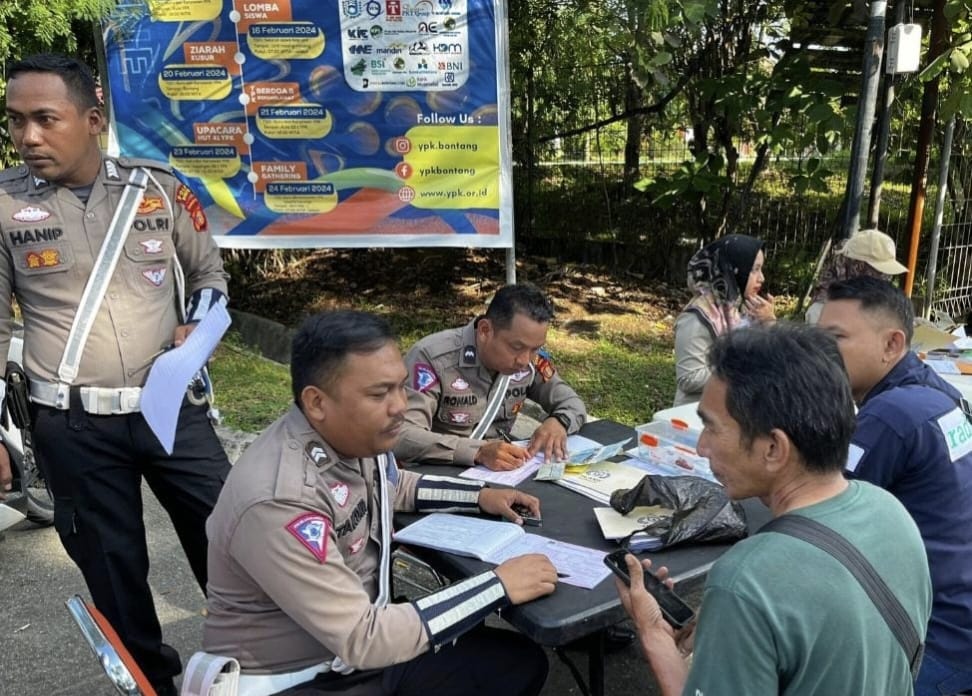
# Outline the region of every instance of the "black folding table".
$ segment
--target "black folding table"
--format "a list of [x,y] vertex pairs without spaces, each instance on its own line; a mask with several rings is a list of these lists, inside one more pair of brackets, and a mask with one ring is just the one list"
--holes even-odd
[[[502,610],[503,618],[538,644],[555,649],[584,638],[588,647],[590,693],[600,696],[603,692],[604,629],[625,619],[626,615],[619,599],[612,575],[590,590],[560,583],[553,594],[528,603]],[[540,482],[529,479],[519,484],[517,488],[538,497],[542,508],[542,527],[528,527],[530,533],[608,552],[618,549],[616,544],[604,539],[592,510],[598,503],[552,482]],[[656,566],[667,566],[678,590],[701,582],[711,565],[729,548],[730,544],[701,544],[683,546],[646,554]],[[494,566],[476,559],[428,549],[412,549],[445,576],[455,579],[472,576]],[[611,421],[598,420],[584,426],[579,434],[604,445],[635,436],[634,428]],[[749,527],[753,532],[769,520],[769,511],[758,500],[743,501]],[[458,474],[458,467],[424,465],[413,468],[420,473]],[[403,526],[419,517],[415,515],[396,514],[396,526]]]

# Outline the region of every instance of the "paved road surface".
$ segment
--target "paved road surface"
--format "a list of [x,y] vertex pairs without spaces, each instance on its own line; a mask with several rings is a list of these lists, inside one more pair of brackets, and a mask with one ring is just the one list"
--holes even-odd
[[[87,595],[82,577],[62,549],[53,528],[38,528],[25,522],[7,531],[0,545],[0,605],[3,609],[0,621],[0,692],[5,696],[108,696],[114,693],[62,604],[72,594]],[[150,579],[166,640],[179,650],[184,662],[201,644],[203,598],[184,559],[171,524],[147,487],[143,487],[152,566]],[[654,683],[633,645],[607,656],[607,694],[656,695]],[[551,673],[543,696],[581,694],[565,666],[550,652]],[[586,675],[586,656],[579,651],[569,652]]]

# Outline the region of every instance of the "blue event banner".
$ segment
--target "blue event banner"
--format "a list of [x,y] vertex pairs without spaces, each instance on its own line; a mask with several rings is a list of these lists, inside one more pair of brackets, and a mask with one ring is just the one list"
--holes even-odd
[[221,247],[513,246],[507,36],[504,0],[273,0],[138,0],[117,5],[104,26],[111,119],[110,149],[117,154],[161,160],[172,165],[195,190]]

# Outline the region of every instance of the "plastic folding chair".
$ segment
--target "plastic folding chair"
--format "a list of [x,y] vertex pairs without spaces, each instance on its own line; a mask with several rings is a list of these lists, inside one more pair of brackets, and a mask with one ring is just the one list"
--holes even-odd
[[99,663],[118,693],[124,696],[157,696],[156,692],[134,660],[109,622],[97,608],[85,601],[82,597],[75,595],[65,602],[68,611],[97,658]]

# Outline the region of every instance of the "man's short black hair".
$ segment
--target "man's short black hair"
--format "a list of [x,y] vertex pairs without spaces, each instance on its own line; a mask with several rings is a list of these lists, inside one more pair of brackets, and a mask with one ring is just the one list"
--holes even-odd
[[74,58],[59,54],[36,54],[10,64],[7,70],[7,82],[27,73],[49,73],[58,75],[66,85],[79,111],[83,112],[93,107],[98,107],[97,84],[88,66]]
[[836,340],[821,328],[778,322],[774,326],[739,329],[718,338],[708,353],[713,376],[727,383],[726,406],[732,418],[739,424],[744,443],[748,448],[755,437],[767,435],[776,428],[785,432],[800,454],[806,469],[818,473],[841,471],[845,465],[851,437],[855,427],[855,410],[850,387]]
[[301,325],[293,339],[290,365],[293,395],[296,404],[301,407],[300,395],[306,386],[316,386],[325,390],[330,387],[339,374],[345,360],[349,354],[368,354],[379,350],[388,344],[396,342],[396,337],[390,325],[385,319],[369,313],[355,310],[336,310],[309,316]]
[[912,342],[914,326],[914,313],[912,304],[902,291],[884,279],[864,276],[860,276],[835,282],[828,287],[827,294],[827,301],[848,300],[855,300],[859,302],[862,310],[872,314],[882,314],[898,328],[904,332],[908,347]]
[[512,323],[515,314],[520,313],[539,323],[549,323],[554,315],[553,305],[547,297],[535,286],[529,283],[519,283],[505,286],[498,291],[488,306],[485,316],[496,330],[508,329]]

